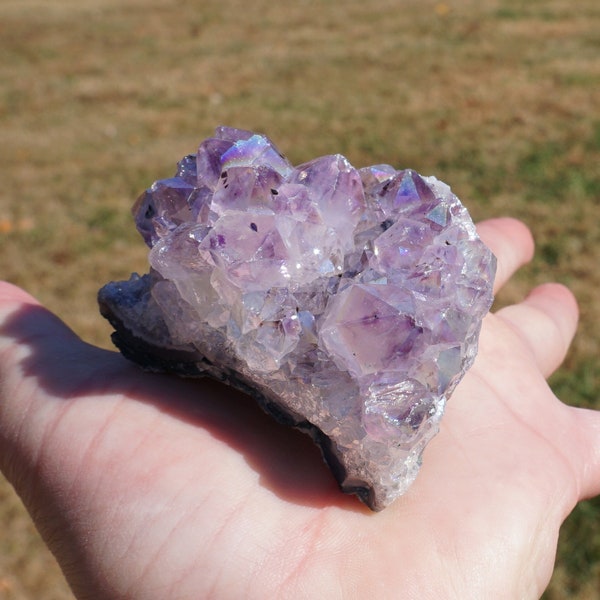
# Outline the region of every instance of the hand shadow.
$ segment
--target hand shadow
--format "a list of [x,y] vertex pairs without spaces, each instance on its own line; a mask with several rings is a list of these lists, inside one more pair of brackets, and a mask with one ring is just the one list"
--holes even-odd
[[103,396],[120,394],[134,401],[151,404],[161,411],[184,422],[203,429],[242,455],[248,466],[258,474],[260,484],[285,501],[301,505],[319,508],[333,506],[367,515],[372,513],[356,499],[341,492],[315,444],[304,433],[277,423],[262,411],[250,397],[219,382],[206,378],[194,380],[144,372],[117,353],[94,347],[82,341],[57,318],[41,306],[25,305],[10,317],[4,325],[3,334],[29,350],[18,362],[24,378],[30,378],[56,401],[75,401],[79,398],[94,396],[100,403]]

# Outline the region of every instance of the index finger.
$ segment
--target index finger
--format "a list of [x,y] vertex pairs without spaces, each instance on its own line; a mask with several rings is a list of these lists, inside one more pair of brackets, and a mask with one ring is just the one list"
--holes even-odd
[[534,242],[531,232],[525,224],[518,220],[507,217],[501,217],[480,222],[477,226],[477,230],[482,240],[492,251],[497,259],[497,271],[494,286],[494,292],[498,291],[518,269],[532,259],[534,251]]

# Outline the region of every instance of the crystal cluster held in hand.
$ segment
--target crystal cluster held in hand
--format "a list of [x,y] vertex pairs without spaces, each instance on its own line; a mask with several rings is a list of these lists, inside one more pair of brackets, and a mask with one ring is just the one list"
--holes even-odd
[[322,450],[343,491],[356,494],[371,508],[378,511],[405,492],[416,476],[425,446],[437,432],[447,399],[475,358],[481,322],[491,305],[495,258],[478,237],[470,215],[447,185],[435,178],[381,164],[356,170],[342,155],[330,155],[293,167],[266,136],[220,126],[213,137],[202,142],[197,153],[182,159],[173,178],[156,181],[138,200],[133,208],[137,227],[149,247],[150,273],[104,286],[99,295],[100,308],[116,329],[113,339],[124,355],[150,370],[171,372],[186,376],[210,376],[250,393],[277,420],[308,432]]

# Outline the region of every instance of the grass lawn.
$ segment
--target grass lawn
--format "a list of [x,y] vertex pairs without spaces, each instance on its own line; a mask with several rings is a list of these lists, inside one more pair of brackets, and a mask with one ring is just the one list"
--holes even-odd
[[[553,279],[571,286],[581,304],[581,328],[564,368],[553,377],[552,384],[565,402],[600,408],[600,302],[594,300],[600,285],[600,34],[600,6],[596,0],[448,0],[349,0],[340,4],[326,0],[299,0],[293,3],[231,0],[1,0],[0,13],[0,277],[26,287],[88,341],[110,348],[109,329],[97,312],[95,293],[104,282],[146,270],[146,250],[132,225],[129,209],[137,195],[157,178],[172,176],[177,159],[189,153],[220,124],[266,132],[295,164],[326,153],[343,152],[356,167],[383,162],[432,174],[449,183],[477,219],[508,214],[524,219],[532,229],[538,244],[537,257],[498,298],[499,304],[519,299],[532,285]],[[73,597],[8,484],[0,480],[0,598],[60,600]],[[546,594],[547,600],[600,598],[600,500],[581,504],[563,526],[555,575]]]

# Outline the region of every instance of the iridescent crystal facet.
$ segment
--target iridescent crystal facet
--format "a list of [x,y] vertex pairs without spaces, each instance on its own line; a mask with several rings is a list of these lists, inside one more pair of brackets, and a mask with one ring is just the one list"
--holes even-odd
[[265,136],[220,126],[213,137],[204,141],[196,154],[182,158],[173,178],[157,181],[138,199],[133,210],[137,227],[149,247],[150,273],[104,286],[99,295],[101,310],[116,328],[113,339],[124,355],[150,370],[216,378],[252,394],[265,410],[281,421],[304,430],[319,444],[343,491],[357,494],[371,509],[380,510],[408,488],[416,476],[424,448],[437,431],[446,400],[475,358],[481,321],[491,306],[495,259],[477,235],[468,213],[447,185],[434,178],[382,164],[357,170],[341,155],[324,156],[294,168]]

